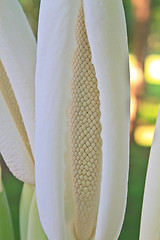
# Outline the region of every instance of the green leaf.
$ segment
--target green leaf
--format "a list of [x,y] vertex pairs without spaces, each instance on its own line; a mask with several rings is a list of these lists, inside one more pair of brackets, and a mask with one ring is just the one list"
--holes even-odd
[[2,191],[0,193],[0,240],[14,240],[14,234],[12,222],[10,211],[7,198],[3,184],[2,185]]

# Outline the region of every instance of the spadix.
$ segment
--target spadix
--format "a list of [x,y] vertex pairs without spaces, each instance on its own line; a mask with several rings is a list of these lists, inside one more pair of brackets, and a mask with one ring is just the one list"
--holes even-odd
[[73,69],[72,92],[72,100],[70,118],[71,130],[70,128],[71,148],[71,153],[72,173],[74,197],[75,213],[75,232],[78,238],[85,240],[89,239],[95,231],[98,208],[100,188],[101,170],[101,161],[102,149],[101,151],[102,141],[100,135],[101,131],[100,116],[100,110],[99,91],[97,87],[97,81],[94,67],[91,60],[91,52],[87,36],[84,17],[83,6],[81,6],[78,17],[76,32],[77,47],[73,59]]

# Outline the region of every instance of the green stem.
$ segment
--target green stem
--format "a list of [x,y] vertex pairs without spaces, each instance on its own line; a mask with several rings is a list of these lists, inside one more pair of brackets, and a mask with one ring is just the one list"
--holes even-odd
[[31,185],[24,183],[23,188],[21,195],[20,206],[20,234],[21,240],[27,240],[28,226],[28,221],[30,208],[32,200],[33,194],[33,189]]
[[34,239],[43,240],[48,240],[48,239],[41,225],[41,224],[38,211],[37,207],[36,196],[35,192],[34,192],[31,205],[29,214],[28,229],[28,236],[27,240],[36,240]]

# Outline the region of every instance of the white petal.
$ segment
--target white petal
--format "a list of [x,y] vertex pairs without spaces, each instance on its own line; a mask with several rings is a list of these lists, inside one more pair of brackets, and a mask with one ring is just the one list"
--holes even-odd
[[11,171],[19,180],[32,184],[34,184],[34,164],[27,150],[14,122],[5,102],[0,92],[0,152],[4,158],[5,161],[7,165]]
[[122,225],[126,204],[128,174],[129,156],[129,84],[128,61],[128,54],[127,39],[125,21],[123,8],[121,0],[108,0],[104,1],[100,0],[84,0],[84,4],[85,20],[87,32],[92,54],[92,60],[95,67],[100,93],[102,133],[102,139],[103,145],[102,149],[103,153],[102,178],[100,201],[96,235],[96,240],[113,240],[117,239]]
[[29,139],[32,150],[34,150],[34,81],[35,71],[36,49],[36,42],[30,27],[19,3],[18,0],[1,0],[0,3],[0,57],[2,61],[8,76],[17,100],[23,119]]
[[71,61],[74,48],[74,36],[76,20],[78,13],[78,8],[80,5],[80,1],[70,0],[62,0],[56,1],[49,0],[45,1],[41,0],[40,16],[38,38],[37,61],[36,84],[36,154],[35,158],[36,170],[36,185],[37,203],[40,215],[42,225],[47,235],[50,240],[62,240],[66,239],[64,200],[64,189],[65,185],[64,180],[64,173],[65,163],[64,159],[65,151],[65,144],[66,122],[67,110],[70,94],[69,95],[70,83],[72,76]]
[[144,195],[143,204],[142,214],[141,221],[140,240],[152,240],[150,239],[156,240],[160,239],[160,158],[159,160],[160,152],[160,111],[159,109],[155,131],[154,137],[152,145],[150,154],[148,167],[146,179]]

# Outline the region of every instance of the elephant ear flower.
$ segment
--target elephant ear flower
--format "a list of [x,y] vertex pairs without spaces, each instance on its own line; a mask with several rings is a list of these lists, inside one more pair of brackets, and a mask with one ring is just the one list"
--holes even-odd
[[159,145],[160,139],[160,111],[159,111],[156,124],[153,142],[151,148],[149,160],[147,173],[145,186],[143,204],[141,220],[140,236],[140,240],[147,240],[154,239],[152,240],[159,239],[160,237],[160,209],[159,205],[160,201],[160,173],[159,175],[160,163],[159,159],[160,153],[160,149]]
[[35,152],[36,193],[39,212],[42,225],[47,235],[50,240],[68,239],[85,240],[93,239],[100,240],[113,240],[118,238],[122,225],[126,203],[128,177],[129,143],[129,84],[127,39],[124,12],[121,0],[89,0],[77,1],[71,0],[47,1],[41,0],[38,33],[36,76],[36,117]]

